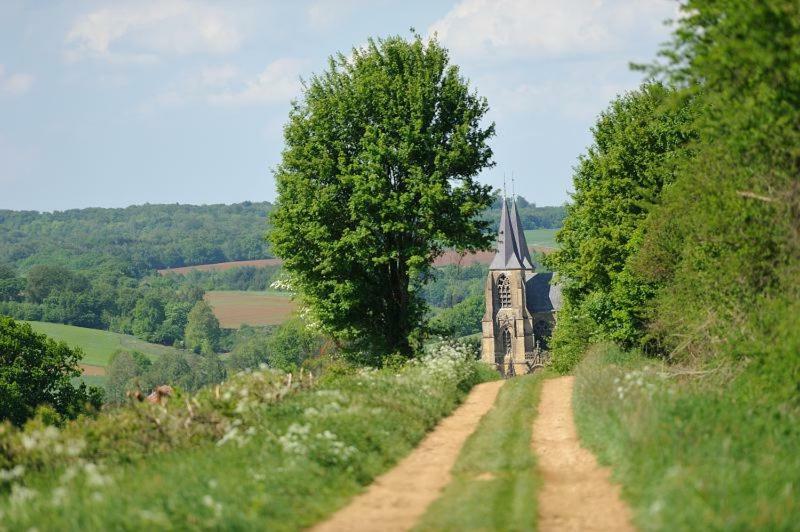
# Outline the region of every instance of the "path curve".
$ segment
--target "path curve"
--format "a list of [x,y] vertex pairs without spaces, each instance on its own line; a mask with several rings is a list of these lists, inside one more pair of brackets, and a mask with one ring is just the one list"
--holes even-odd
[[538,456],[538,461],[544,484],[539,495],[539,531],[593,530],[624,531],[633,530],[630,511],[621,499],[619,486],[610,482],[610,469],[599,467],[592,453],[580,446],[573,418],[572,397],[574,377],[568,376],[544,381],[538,415],[534,423],[532,445]]
[[354,498],[349,505],[336,513],[328,520],[311,529],[317,532],[354,531],[403,531],[411,529],[428,507],[438,496],[451,479],[450,472],[467,437],[474,431],[483,415],[490,410],[504,381],[494,381],[477,385],[470,393],[463,404],[444,420],[405,458],[391,470],[375,479],[366,492]]

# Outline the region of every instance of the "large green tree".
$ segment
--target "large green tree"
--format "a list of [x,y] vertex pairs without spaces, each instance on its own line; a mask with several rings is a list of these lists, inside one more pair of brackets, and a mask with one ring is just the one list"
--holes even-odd
[[656,284],[636,274],[630,261],[640,247],[648,213],[660,202],[663,189],[674,181],[678,163],[684,156],[693,134],[691,126],[692,105],[674,97],[674,91],[658,83],[646,83],[640,89],[616,98],[600,116],[593,130],[594,143],[580,160],[574,175],[574,193],[563,228],[556,234],[561,248],[547,258],[548,264],[561,274],[567,304],[561,313],[559,329],[553,339],[557,357],[563,354],[573,361],[573,354],[558,352],[573,349],[582,353],[586,331],[595,330],[598,335],[629,345],[637,344],[644,333],[647,303],[654,295]]
[[426,41],[417,35],[409,41],[400,37],[369,41],[368,45],[330,59],[327,70],[310,78],[300,99],[294,103],[285,130],[285,147],[281,164],[276,171],[278,206],[273,213],[270,240],[303,297],[325,329],[354,347],[371,349],[375,353],[399,352],[411,354],[410,338],[422,322],[426,307],[418,294],[419,286],[428,278],[433,259],[447,246],[470,250],[488,247],[491,239],[486,222],[477,218],[491,203],[490,187],[479,184],[474,177],[483,169],[492,165],[492,152],[487,142],[494,133],[494,125],[484,123],[489,104],[469,87],[456,66],[450,64],[448,53],[436,40]]
[[199,300],[194,306],[188,314],[187,323],[185,333],[185,344],[186,348],[199,353],[205,348],[213,352],[218,349],[221,335],[221,331],[219,322],[210,306],[203,300]]
[[98,388],[87,388],[85,384],[73,385],[72,380],[82,375],[78,364],[82,356],[81,350],[69,348],[64,342],[57,342],[44,335],[35,333],[29,324],[16,322],[11,318],[0,316],[0,421],[9,419],[12,423],[20,424],[33,415],[37,406],[47,405],[65,417],[73,417],[90,407],[99,408],[102,401],[102,391]]

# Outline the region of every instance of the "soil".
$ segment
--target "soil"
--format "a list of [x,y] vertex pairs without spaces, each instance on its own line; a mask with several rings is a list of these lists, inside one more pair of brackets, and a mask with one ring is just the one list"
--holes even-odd
[[102,366],[91,365],[83,364],[79,364],[83,374],[89,376],[101,376],[106,375],[106,368]]
[[336,513],[328,520],[313,528],[316,532],[349,531],[408,531],[421,517],[430,503],[437,499],[452,478],[450,472],[467,437],[474,431],[483,415],[490,410],[504,381],[494,381],[476,386],[461,406],[429,433],[418,447],[389,472],[377,478],[364,493],[352,500],[350,504]]
[[621,500],[619,486],[610,482],[610,469],[600,467],[591,452],[581,447],[578,439],[573,417],[572,404],[573,377],[569,376],[544,381],[538,415],[533,428],[532,446],[538,457],[539,466],[543,480],[543,487],[539,495],[539,531],[590,530],[633,531],[630,510]]

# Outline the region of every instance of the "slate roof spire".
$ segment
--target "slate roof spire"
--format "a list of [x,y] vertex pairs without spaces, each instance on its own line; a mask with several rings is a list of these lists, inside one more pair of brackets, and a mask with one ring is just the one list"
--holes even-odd
[[534,266],[527,245],[517,209],[515,200],[511,200],[511,212],[509,215],[508,201],[504,196],[499,226],[497,252],[490,266],[490,270],[509,270],[514,269],[533,270]]

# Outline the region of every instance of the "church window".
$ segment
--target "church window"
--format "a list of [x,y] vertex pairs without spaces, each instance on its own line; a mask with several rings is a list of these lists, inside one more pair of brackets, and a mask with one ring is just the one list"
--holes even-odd
[[504,350],[506,355],[513,355],[513,341],[511,329],[510,327],[504,327],[502,335]]
[[510,280],[505,274],[501,274],[497,280],[497,285],[500,304],[500,308],[511,308],[511,293]]

